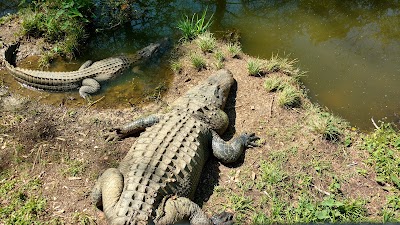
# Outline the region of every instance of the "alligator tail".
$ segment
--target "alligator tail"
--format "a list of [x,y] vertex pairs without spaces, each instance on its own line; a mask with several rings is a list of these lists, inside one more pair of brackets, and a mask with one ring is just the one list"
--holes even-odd
[[16,65],[16,54],[20,45],[20,42],[16,42],[16,43],[9,45],[6,50],[4,54],[4,57],[6,64],[7,67],[15,67]]

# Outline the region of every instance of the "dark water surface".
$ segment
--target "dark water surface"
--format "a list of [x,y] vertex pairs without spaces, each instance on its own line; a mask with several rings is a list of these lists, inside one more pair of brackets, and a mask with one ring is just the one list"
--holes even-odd
[[[274,0],[266,1],[262,0],[200,1],[156,1],[146,1],[149,6],[137,11],[143,15],[117,31],[101,31],[91,39],[81,57],[73,63],[79,64],[88,59],[96,60],[122,53],[132,53],[151,42],[156,41],[167,35],[175,40],[179,39],[179,32],[176,28],[176,23],[185,14],[200,13],[207,8],[210,15],[214,13],[213,32],[236,30],[240,32],[244,53],[268,59],[273,53],[298,59],[300,68],[309,72],[302,80],[308,89],[311,99],[351,122],[352,125],[367,130],[372,128],[371,118],[398,122],[400,111],[400,5],[398,0],[389,1],[367,0],[360,1]],[[126,106],[140,102],[144,93],[149,93],[158,87],[168,86],[172,76],[167,59],[162,64],[156,63],[143,67],[138,71],[129,71],[106,86],[98,96],[107,95],[106,99],[98,106],[105,107]]]

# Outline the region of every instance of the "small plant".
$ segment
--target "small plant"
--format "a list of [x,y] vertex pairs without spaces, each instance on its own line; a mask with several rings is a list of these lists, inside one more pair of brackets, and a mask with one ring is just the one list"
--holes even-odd
[[[41,186],[41,181],[35,178],[24,179],[24,181],[15,178],[2,175],[0,177],[0,201],[4,203],[0,209],[0,221],[5,224],[36,224],[37,220],[40,216],[44,214],[45,207],[46,203],[45,199],[38,192]],[[27,183],[26,180],[30,180]]]
[[382,222],[385,223],[396,223],[400,222],[400,197],[397,195],[391,195],[387,197],[387,202],[382,212],[383,220]]
[[281,76],[270,76],[265,80],[264,85],[265,90],[268,92],[282,91],[285,88],[296,82],[293,79],[293,78]]
[[262,76],[263,74],[263,66],[261,60],[257,59],[254,60],[252,59],[248,61],[247,66],[248,71],[249,75],[254,76]]
[[240,54],[242,53],[242,50],[240,45],[236,43],[229,43],[228,46],[228,50],[232,58],[240,58]]
[[208,30],[212,23],[212,18],[213,16],[210,17],[208,21],[206,21],[206,18],[207,10],[205,10],[200,17],[195,13],[193,15],[191,19],[187,16],[178,22],[177,29],[181,30],[183,37],[181,38],[185,41],[193,40],[194,39],[199,35],[206,32]]
[[376,181],[380,183],[389,183],[400,189],[400,135],[394,129],[391,124],[383,124],[371,134],[366,136],[364,139],[364,147],[370,154],[368,162],[375,167],[376,177]]
[[252,205],[253,200],[251,198],[241,195],[240,195],[233,194],[229,196],[229,201],[230,203],[229,208],[231,208],[235,213],[237,222],[238,222],[242,221],[244,216],[245,216],[248,211],[254,211],[254,209]]
[[195,68],[199,71],[205,68],[206,68],[206,63],[203,57],[199,55],[195,54],[191,54],[193,55],[190,55],[190,59],[192,64],[194,67]]
[[277,72],[281,72],[292,77],[297,79],[302,76],[306,73],[299,71],[301,70],[293,65],[297,63],[297,59],[290,60],[289,57],[286,57],[282,58],[277,55],[272,55],[271,59],[267,61],[265,65],[265,69],[268,73]]
[[209,32],[205,32],[205,33],[199,35],[196,41],[198,45],[202,51],[204,53],[211,52],[215,49],[216,45],[216,40],[213,36],[213,34]]
[[278,105],[282,107],[289,108],[299,107],[301,104],[301,97],[302,95],[300,91],[296,88],[292,86],[287,86],[279,93],[278,98]]
[[215,57],[217,61],[215,64],[216,68],[218,69],[222,69],[224,66],[225,57],[223,53],[221,51],[217,51],[215,54]]
[[68,162],[68,168],[64,171],[64,175],[69,176],[70,176],[74,177],[79,175],[83,173],[86,168],[86,164],[80,161],[76,160],[73,160]]
[[317,112],[313,118],[312,116],[311,128],[315,133],[321,134],[324,139],[333,142],[338,142],[343,134],[345,127],[347,127],[347,123],[345,122],[341,119],[332,115],[332,114],[325,112]]
[[176,73],[180,73],[182,70],[182,64],[178,61],[172,61],[170,65],[172,70]]

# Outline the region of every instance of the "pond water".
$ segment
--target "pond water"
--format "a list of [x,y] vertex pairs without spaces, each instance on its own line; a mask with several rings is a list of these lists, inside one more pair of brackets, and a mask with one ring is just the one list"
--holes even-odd
[[[91,39],[81,57],[72,63],[79,64],[88,59],[100,59],[121,53],[131,53],[148,44],[167,36],[177,40],[180,36],[175,24],[186,14],[199,13],[208,8],[209,14],[214,13],[212,31],[216,33],[228,30],[236,30],[240,32],[244,52],[250,55],[269,59],[273,53],[299,59],[299,68],[309,72],[302,80],[309,91],[310,99],[349,121],[354,126],[367,130],[372,128],[371,119],[399,122],[400,106],[400,25],[400,8],[399,0],[386,1],[372,0],[342,1],[292,0],[257,0],[203,1],[197,0],[189,1],[177,0],[161,1],[151,0],[146,2],[149,6],[141,9],[143,16],[118,30],[100,32]],[[138,103],[143,94],[168,85],[172,76],[166,59],[160,67],[157,63],[141,68],[142,72],[129,71],[123,76],[109,84],[100,95],[106,95],[108,100],[104,102],[102,107],[114,107],[118,103],[121,107]]]

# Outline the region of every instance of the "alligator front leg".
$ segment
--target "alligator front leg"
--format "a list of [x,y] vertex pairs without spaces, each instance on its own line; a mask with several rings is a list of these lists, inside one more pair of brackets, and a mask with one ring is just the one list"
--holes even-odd
[[164,198],[160,205],[156,210],[156,217],[153,222],[157,225],[161,225],[174,224],[183,220],[188,219],[191,225],[233,225],[233,216],[229,213],[222,213],[212,217],[212,219],[209,219],[202,209],[198,205],[187,198],[181,197],[170,196],[165,198]]
[[110,133],[105,135],[106,141],[116,141],[128,137],[145,130],[145,128],[149,127],[159,122],[159,121],[162,117],[162,115],[155,114],[144,117],[143,117],[130,122],[120,127],[112,128],[110,131]]
[[245,133],[235,138],[230,142],[226,142],[220,138],[218,134],[214,131],[212,131],[212,145],[213,155],[217,158],[224,163],[231,163],[237,161],[237,160],[243,152],[245,148],[258,146],[256,142],[259,138],[254,133],[250,134]]
[[82,70],[87,68],[93,64],[93,61],[91,60],[89,60],[87,61],[81,65],[81,67],[77,70]]

